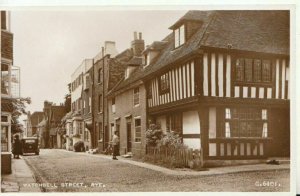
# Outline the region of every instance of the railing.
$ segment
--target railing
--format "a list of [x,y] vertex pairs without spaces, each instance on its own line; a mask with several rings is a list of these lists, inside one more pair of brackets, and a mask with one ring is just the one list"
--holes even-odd
[[146,149],[146,155],[145,157],[146,161],[150,161],[156,163],[160,163],[164,165],[166,165],[170,167],[176,167],[180,168],[187,167],[194,169],[200,169],[203,165],[203,159],[201,154],[201,150],[194,150],[190,148],[173,149],[164,147],[155,147],[147,146]]

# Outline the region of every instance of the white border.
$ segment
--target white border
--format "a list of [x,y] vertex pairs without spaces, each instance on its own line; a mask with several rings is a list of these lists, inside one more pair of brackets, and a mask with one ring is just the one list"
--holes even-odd
[[[297,151],[296,148],[297,140],[300,141],[300,134],[296,135],[296,131],[300,126],[300,120],[298,120],[297,111],[300,111],[298,100],[300,101],[300,90],[296,90],[296,84],[300,82],[300,72],[296,65],[296,57],[299,58],[299,56],[294,54],[299,46],[298,36],[300,35],[299,26],[296,26],[296,20],[299,25],[299,10],[296,17],[296,9],[299,5],[296,0],[274,0],[270,1],[262,0],[252,0],[251,3],[246,0],[233,0],[227,1],[217,0],[213,1],[199,0],[188,0],[190,1],[176,0],[171,1],[163,0],[152,0],[126,1],[126,3],[121,0],[104,0],[100,1],[96,0],[91,0],[87,1],[81,0],[74,0],[70,1],[66,0],[54,0],[50,1],[46,0],[42,0],[38,1],[34,0],[0,0],[1,9],[14,10],[70,10],[74,11],[79,10],[109,10],[150,10],[154,9],[159,10],[178,10],[199,9],[203,10],[212,9],[216,10],[233,9],[291,9],[291,30],[290,45],[291,89],[291,173],[290,192],[288,193],[277,192],[267,193],[245,193],[233,192],[209,193],[201,192],[201,195],[215,195],[219,194],[232,196],[237,195],[296,195],[296,165],[300,165],[300,156],[295,156],[300,153],[299,145]],[[300,170],[297,170],[298,179],[297,187],[300,194]],[[128,193],[101,193],[104,195],[129,195]],[[183,193],[185,194],[191,195],[200,194],[194,192]],[[140,195],[141,193],[130,193],[130,195]],[[145,195],[153,195],[153,193],[143,193]],[[181,195],[182,193],[171,193],[174,195]],[[33,193],[23,193],[25,196]],[[66,195],[68,193],[59,193],[62,195]],[[160,193],[161,194],[169,194],[168,192]],[[87,193],[95,195],[99,193]],[[76,194],[82,195],[85,193],[77,193]],[[40,194],[44,195],[45,193]]]

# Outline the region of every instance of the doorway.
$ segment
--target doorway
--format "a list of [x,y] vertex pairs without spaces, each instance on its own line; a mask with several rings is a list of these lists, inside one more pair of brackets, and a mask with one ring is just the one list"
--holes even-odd
[[131,122],[127,122],[126,126],[127,132],[127,152],[131,152],[132,147],[131,132]]

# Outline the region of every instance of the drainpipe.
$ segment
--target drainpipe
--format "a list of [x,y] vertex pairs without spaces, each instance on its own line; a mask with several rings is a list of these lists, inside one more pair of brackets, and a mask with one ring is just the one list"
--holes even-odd
[[104,68],[105,70],[104,62],[105,64],[104,55],[104,47],[102,47],[102,136],[103,146],[103,150],[105,150],[105,125],[104,120],[105,122],[104,111],[104,97],[105,87],[104,82],[105,82],[104,78],[105,74]]
[[[96,133],[95,126],[96,128],[94,120],[94,112],[93,110],[94,106],[93,108],[94,103],[93,105],[94,101],[93,102],[94,94],[94,58],[92,59],[93,61],[93,66],[91,76],[91,80],[89,81],[92,81],[91,92],[92,90],[91,95],[91,111],[90,111],[92,115],[92,123],[93,137],[95,137]],[[97,138],[91,138],[92,142],[92,148],[96,148],[94,147],[98,145],[95,145],[95,139],[97,142]]]

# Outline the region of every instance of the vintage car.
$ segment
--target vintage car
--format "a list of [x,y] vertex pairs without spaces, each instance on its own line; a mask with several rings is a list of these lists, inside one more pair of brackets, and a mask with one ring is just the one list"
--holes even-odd
[[23,154],[28,153],[36,153],[34,154],[39,155],[39,151],[38,138],[34,137],[28,137],[26,138],[22,138],[22,150]]

